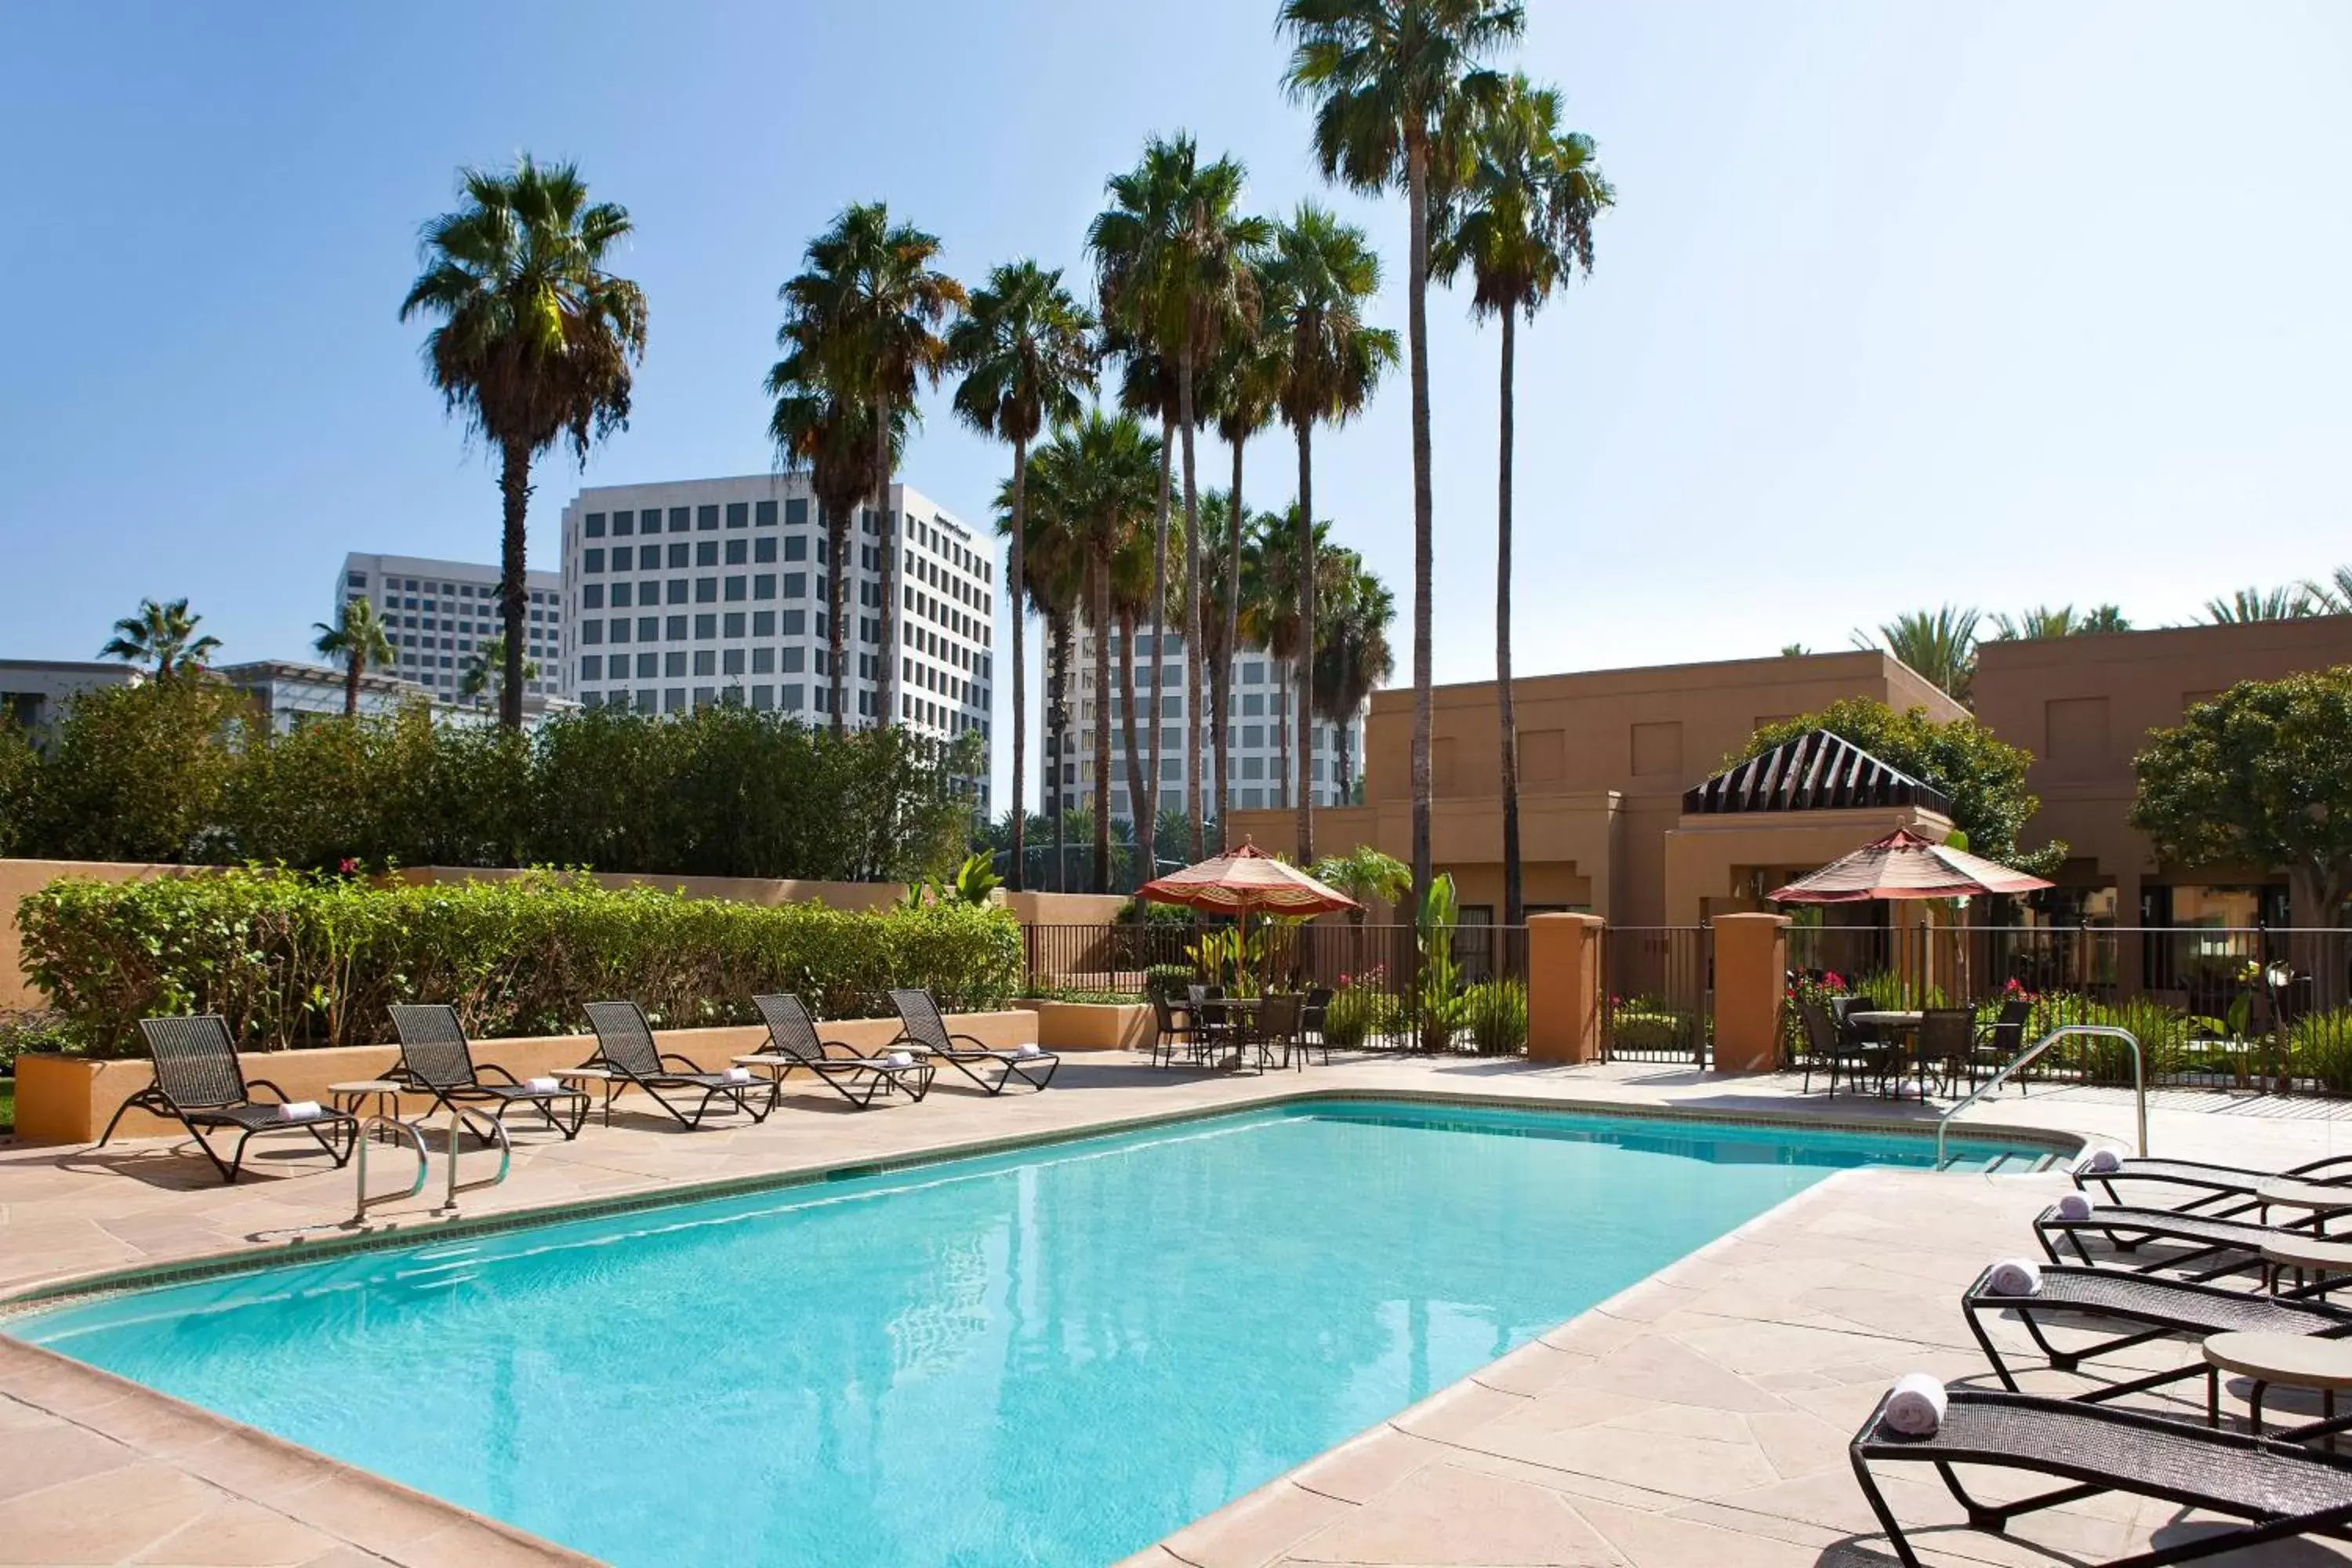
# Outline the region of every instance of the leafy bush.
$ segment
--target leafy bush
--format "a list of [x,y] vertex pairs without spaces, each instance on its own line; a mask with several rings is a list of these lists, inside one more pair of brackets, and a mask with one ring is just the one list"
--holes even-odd
[[1342,977],[1326,1008],[1323,1035],[1331,1047],[1355,1049],[1372,1040],[1388,1037],[1402,1030],[1405,1014],[1400,1000],[1389,991],[1383,975],[1377,968],[1363,977]]
[[1463,1005],[1467,1016],[1469,1033],[1477,1054],[1486,1056],[1517,1054],[1526,1048],[1528,1030],[1528,1002],[1525,985],[1513,980],[1496,980],[1473,984],[1464,993]]
[[1192,965],[1186,963],[1154,963],[1144,970],[1145,995],[1158,994],[1171,997],[1184,994],[1188,986],[1194,982],[1196,973]]
[[16,1057],[25,1051],[58,1051],[70,1048],[74,1037],[60,1014],[48,1010],[0,1011],[0,1078],[12,1076]]
[[2315,1081],[2323,1090],[2338,1093],[2352,1091],[2352,1008],[2342,1008],[2306,1014],[2287,1027],[2288,1059],[2294,1078]]
[[1610,1047],[1612,1051],[1696,1052],[1696,1043],[1691,1014],[1639,999],[1612,1007],[1609,1021]]
[[165,1014],[221,1013],[241,1043],[265,1048],[364,1043],[385,1038],[384,1005],[411,1000],[448,1002],[478,1037],[572,1031],[582,1002],[601,997],[631,997],[669,1027],[756,1020],[752,994],[794,990],[828,1018],[884,1014],[890,986],[925,985],[950,1010],[993,1006],[1012,995],[1022,973],[1021,932],[1007,912],[952,905],[863,914],[811,904],[772,908],[639,889],[606,890],[585,879],[545,875],[497,883],[388,887],[268,871],[235,871],[112,885],[64,879],[23,900],[18,913],[27,969],[88,1049],[102,1054],[138,1054],[137,1018]]

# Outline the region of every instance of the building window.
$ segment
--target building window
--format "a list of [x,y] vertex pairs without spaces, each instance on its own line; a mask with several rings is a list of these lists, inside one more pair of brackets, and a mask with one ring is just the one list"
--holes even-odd
[[754,513],[755,526],[761,528],[773,527],[777,522],[777,503],[772,500],[755,503]]
[[749,523],[749,504],[742,502],[727,503],[725,510],[725,526],[730,529],[746,528]]
[[700,613],[694,616],[694,637],[698,640],[713,640],[717,635],[717,615],[710,613]]
[[747,564],[750,541],[741,539],[731,539],[725,542],[724,560],[727,565]]
[[672,713],[685,711],[687,705],[687,693],[684,688],[667,688],[663,692],[663,711]]
[[759,647],[751,649],[751,669],[753,674],[772,674],[775,667],[775,650],[772,647]]
[[605,535],[605,514],[598,512],[591,512],[584,515],[583,521],[583,536],[590,538],[600,538]]
[[667,515],[667,531],[672,533],[681,533],[689,531],[691,515],[689,508],[681,506],[669,509]]
[[634,514],[629,511],[616,511],[612,514],[612,534],[616,537],[626,537],[633,533],[635,526]]
[[635,655],[635,674],[638,679],[655,679],[659,673],[659,655],[652,652],[646,652]]
[[684,615],[674,615],[666,617],[665,640],[682,641],[688,637],[688,617]]
[[626,608],[632,605],[632,585],[627,583],[616,583],[611,585],[611,606],[614,608]]
[[[603,642],[603,622],[592,620],[583,624],[581,639],[583,646],[594,646]],[[624,621],[617,624],[625,630],[627,624]]]
[[600,609],[604,607],[604,588],[603,584],[587,584],[583,586],[581,593],[581,606],[586,609]]
[[675,605],[688,603],[688,580],[682,578],[673,578],[667,581],[667,602]]
[[602,679],[603,659],[600,656],[582,656],[580,662],[580,679],[583,680],[596,680]]
[[786,610],[782,616],[782,625],[783,634],[788,637],[799,637],[806,635],[806,625],[807,612],[801,610]]
[[681,678],[686,675],[688,655],[685,650],[675,650],[664,654],[663,674],[669,678]]
[[787,562],[804,561],[808,558],[808,548],[809,541],[807,535],[792,535],[784,540],[784,558]]
[[691,547],[688,542],[681,541],[670,543],[667,552],[667,565],[671,570],[683,569],[689,565],[691,558]]
[[775,611],[764,610],[751,613],[751,635],[757,638],[772,637],[775,634],[776,621]]
[[[786,500],[784,506],[784,517],[786,524],[796,526],[805,525],[809,520],[809,501],[803,498],[793,498]],[[795,707],[800,706],[796,701],[789,705]]]
[[724,616],[722,625],[722,635],[729,638],[740,638],[744,634],[744,615],[740,612],[730,612]]
[[747,578],[741,574],[731,574],[725,579],[724,597],[727,602],[742,602],[746,596]]
[[790,599],[799,599],[806,596],[807,578],[805,573],[794,572],[782,574],[783,597]]
[[641,642],[655,642],[660,640],[660,618],[656,616],[639,616],[636,622],[637,640]]
[[656,543],[639,546],[638,556],[638,570],[643,571],[656,571],[660,569],[662,558],[662,547]]
[[776,579],[774,574],[757,574],[752,576],[752,598],[761,600],[772,599],[776,596]]
[[[774,708],[774,687],[771,684],[758,684],[751,688],[751,705],[755,710],[767,711]],[[772,503],[761,503],[768,506]],[[768,521],[773,521],[772,516]]]
[[785,673],[799,673],[804,670],[805,650],[800,647],[789,646],[782,649],[782,668]]
[[694,603],[718,603],[719,580],[715,577],[701,577],[695,580]]
[[605,551],[601,548],[589,548],[583,552],[583,569],[584,573],[600,574],[604,570]]
[[777,539],[772,535],[755,538],[753,542],[753,560],[760,563],[772,563],[777,560]]
[[699,649],[693,652],[693,673],[698,677],[707,677],[716,673],[716,652],[710,649]]

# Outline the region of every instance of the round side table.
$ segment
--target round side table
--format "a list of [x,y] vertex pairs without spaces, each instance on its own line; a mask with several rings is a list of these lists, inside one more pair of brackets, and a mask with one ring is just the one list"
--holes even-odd
[[[399,1121],[401,1094],[411,1086],[397,1080],[379,1079],[331,1083],[328,1087],[330,1107],[357,1116],[362,1115],[362,1109],[372,1098],[375,1105],[372,1113]],[[376,1136],[389,1142],[393,1136],[379,1130]]]
[[2322,1422],[2290,1434],[2297,1436],[2328,1435],[2331,1448],[2337,1426],[2336,1393],[2352,1387],[2352,1342],[2289,1333],[2259,1331],[2221,1333],[2205,1338],[2201,1349],[2208,1369],[2209,1424],[2220,1425],[2220,1379],[2224,1372],[2249,1378],[2250,1428],[2256,1436],[2263,1434],[2264,1396],[2272,1384],[2316,1389],[2323,1394]]

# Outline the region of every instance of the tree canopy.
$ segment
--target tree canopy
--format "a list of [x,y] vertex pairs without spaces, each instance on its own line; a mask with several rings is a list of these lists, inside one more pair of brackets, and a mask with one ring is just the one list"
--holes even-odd
[[2189,709],[2178,727],[2155,732],[2134,762],[2138,789],[2130,821],[2149,837],[2160,858],[2181,865],[2229,864],[2285,868],[2303,892],[2315,900],[2322,921],[2333,921],[2352,889],[2352,666],[2262,682],[2245,682]]
[[1950,797],[1955,825],[1967,835],[1971,852],[2035,874],[2045,874],[2065,858],[2066,844],[2058,840],[2027,852],[2019,839],[2040,801],[2025,786],[2031,754],[2005,742],[1970,718],[1938,722],[1918,707],[1899,711],[1866,698],[1844,698],[1816,712],[1798,716],[1759,729],[1726,765],[1743,762],[1810,731],[1826,729]]

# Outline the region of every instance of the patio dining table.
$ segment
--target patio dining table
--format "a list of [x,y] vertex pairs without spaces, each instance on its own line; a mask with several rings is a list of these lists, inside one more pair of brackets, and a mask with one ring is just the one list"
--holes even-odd
[[1205,1045],[1234,1051],[1233,1066],[1239,1068],[1247,1042],[1245,1036],[1260,1007],[1261,997],[1209,997],[1187,1003],[1200,1020]]
[[[1850,1023],[1875,1027],[1894,1036],[1907,1037],[1911,1049],[1913,1075],[1919,1084],[1922,1102],[1927,1099],[1927,1065],[1918,1053],[1921,1028],[1924,1022],[1924,1013],[1917,1010],[1875,1009],[1849,1012],[1846,1016]],[[1900,1099],[1901,1084],[1897,1081],[1895,1097]]]

